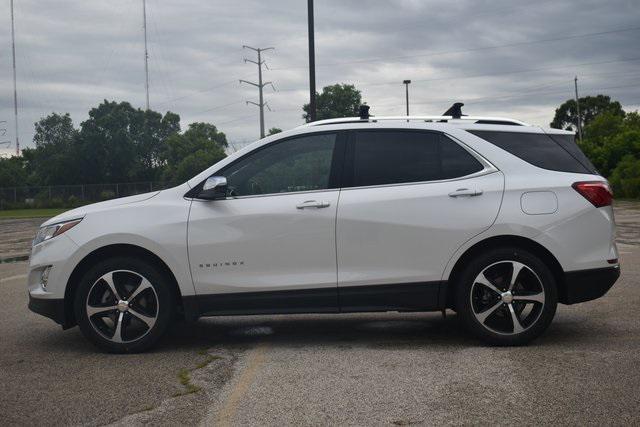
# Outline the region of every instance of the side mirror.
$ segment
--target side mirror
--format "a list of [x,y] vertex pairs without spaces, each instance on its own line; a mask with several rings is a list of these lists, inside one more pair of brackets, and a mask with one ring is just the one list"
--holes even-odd
[[227,179],[222,176],[210,176],[205,182],[202,189],[198,195],[198,198],[208,200],[224,199],[227,195]]

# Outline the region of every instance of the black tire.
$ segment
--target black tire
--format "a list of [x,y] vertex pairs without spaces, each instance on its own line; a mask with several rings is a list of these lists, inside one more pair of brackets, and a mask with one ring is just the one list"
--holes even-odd
[[[553,320],[557,305],[557,290],[555,278],[548,266],[538,257],[530,252],[516,247],[505,247],[490,250],[479,254],[466,266],[457,278],[455,304],[459,317],[466,328],[475,336],[486,343],[498,346],[515,346],[527,344],[542,334]],[[512,294],[508,288],[512,280],[513,271],[521,268]],[[488,278],[489,286],[482,284],[482,278]],[[539,300],[524,301],[531,297]]]
[[[77,322],[84,336],[101,350],[111,353],[135,353],[145,351],[157,343],[167,330],[174,315],[175,307],[175,299],[170,281],[153,264],[141,259],[121,257],[113,257],[99,262],[88,270],[82,277],[74,299],[74,311]],[[126,303],[120,303],[124,308],[108,309],[119,301],[115,296],[104,276],[116,283],[116,289]],[[137,278],[141,284],[146,279],[144,289],[135,295]],[[98,305],[100,313],[89,316],[88,311]],[[119,318],[121,325],[119,339],[114,339]],[[128,327],[133,333],[126,337]],[[154,318],[153,323],[142,320]],[[114,329],[112,338],[107,337],[111,334],[110,329]],[[128,302],[128,296],[136,295]],[[104,306],[105,310],[100,309]]]

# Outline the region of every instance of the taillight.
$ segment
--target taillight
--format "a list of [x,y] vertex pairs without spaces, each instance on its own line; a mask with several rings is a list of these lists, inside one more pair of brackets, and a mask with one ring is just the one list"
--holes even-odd
[[597,208],[611,205],[613,200],[613,195],[608,183],[601,181],[594,181],[590,182],[576,182],[571,186]]

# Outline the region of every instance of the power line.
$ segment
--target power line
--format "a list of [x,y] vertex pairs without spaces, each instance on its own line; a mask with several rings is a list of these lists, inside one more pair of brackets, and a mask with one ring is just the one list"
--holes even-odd
[[[189,98],[203,93],[214,91],[219,88],[233,84],[238,82],[238,78],[226,81],[214,86],[208,88],[195,91],[193,93],[173,98],[157,104],[159,106]],[[241,78],[247,78],[253,75],[253,74],[242,75]]]
[[[640,60],[640,56],[636,58],[626,58],[617,60],[613,60],[589,62],[569,64],[558,66],[525,69],[481,74],[477,74],[457,76],[438,77],[425,79],[412,79],[412,84],[417,82],[420,83],[440,81],[456,81],[465,79],[469,79],[507,75],[514,74],[522,74],[532,72],[546,71],[551,70],[578,67],[592,65],[600,65],[621,62],[630,62]],[[362,82],[358,83],[358,87],[368,87],[392,85],[398,85],[397,81],[388,81],[384,82]],[[291,88],[279,89],[279,93],[302,90],[305,88],[300,87],[298,88]]]
[[[514,95],[510,95],[495,97],[482,97],[465,100],[465,104],[470,105],[499,100],[504,99],[510,99],[524,97],[534,94],[537,95],[555,95],[559,94],[570,93],[569,91],[555,91],[537,92],[533,91]],[[629,85],[621,85],[596,88],[588,88],[587,91],[591,92],[620,89],[626,89],[632,87],[639,87],[639,84],[631,84]],[[243,120],[246,120],[254,116],[243,116],[215,124],[219,126]],[[282,112],[301,111],[301,108],[289,108],[285,109],[275,110],[277,112]],[[436,101],[430,102],[414,102],[413,105],[426,105],[435,103]],[[404,104],[397,104],[393,107],[404,107]],[[383,104],[375,104],[379,106]]]
[[[485,97],[481,97],[466,99],[464,101],[466,105],[471,105],[494,101],[518,98],[526,97],[532,95],[536,95],[540,96],[547,95],[553,95],[564,94],[571,95],[571,91],[568,89],[566,90],[542,91],[528,91],[510,95]],[[639,87],[639,84],[627,84],[625,85],[620,85],[595,88],[587,88],[587,92],[594,92],[607,90],[611,90],[635,87]],[[427,102],[414,102],[413,105],[430,105],[438,102],[441,100],[434,100]],[[404,104],[394,104],[393,107],[401,108]],[[442,103],[447,101],[450,99],[442,99]],[[567,84],[567,80],[562,83]]]
[[[632,27],[624,29],[620,29],[589,33],[585,33],[558,37],[534,40],[487,46],[455,50],[443,51],[421,54],[371,58],[349,61],[320,64],[315,66],[325,67],[363,63],[389,61],[403,59],[409,59],[444,55],[460,53],[466,53],[486,50],[490,50],[508,47],[513,47],[543,43],[589,37],[619,33],[640,30],[640,27]],[[275,68],[271,70],[276,71],[294,69],[303,69],[309,66],[299,66]]]
[[204,110],[193,113],[191,114],[200,114],[213,111],[224,108],[234,105],[246,102],[241,100],[239,101],[233,102],[217,106]]
[[[524,45],[580,38],[640,30],[640,27],[633,27],[629,28],[604,31],[566,36],[497,45],[488,46],[458,50],[444,51],[425,54],[368,59],[352,61],[340,62],[329,64],[322,64],[317,66],[326,66],[343,65],[355,63],[383,61],[395,59],[436,56],[457,53],[461,53]],[[558,67],[550,67],[528,70],[499,73],[501,75],[515,73],[521,73],[533,71],[543,71],[556,68],[564,68],[573,66],[594,65],[617,62],[634,61],[640,58],[633,58],[614,61],[596,62],[584,63]],[[197,94],[211,91],[237,81],[236,79],[194,93]],[[398,83],[394,82],[368,83],[359,83],[358,86],[363,87],[379,85],[394,85]],[[194,94],[189,94],[165,101],[157,105],[162,105],[194,96]],[[497,75],[493,73],[491,74],[486,74],[467,76],[455,77],[455,79],[464,79]],[[271,71],[279,71],[300,68],[308,68],[308,66],[270,68]],[[450,77],[438,78],[431,79],[413,80],[415,82],[422,82],[454,79]],[[302,88],[281,89],[279,92],[295,91],[302,90]]]
[[251,82],[246,80],[240,79],[240,83],[244,83],[252,85],[258,88],[259,92],[259,101],[258,103],[251,101],[246,101],[246,103],[255,105],[259,107],[260,117],[260,137],[261,139],[265,137],[264,112],[264,107],[270,108],[263,98],[263,88],[267,85],[271,85],[275,92],[275,88],[272,82],[263,82],[262,77],[262,65],[266,63],[261,58],[262,52],[275,49],[274,47],[260,48],[255,48],[247,45],[243,45],[243,49],[249,49],[255,51],[257,54],[257,61],[245,58],[244,59],[245,63],[249,62],[257,65],[258,69],[258,83]]

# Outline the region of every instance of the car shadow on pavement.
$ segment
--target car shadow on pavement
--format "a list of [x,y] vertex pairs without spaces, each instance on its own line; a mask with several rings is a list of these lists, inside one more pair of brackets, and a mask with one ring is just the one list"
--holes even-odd
[[[169,353],[203,349],[214,346],[249,347],[258,343],[266,343],[278,347],[301,347],[309,345],[320,345],[337,348],[363,347],[374,348],[458,348],[484,346],[469,334],[460,323],[455,313],[449,313],[445,319],[438,313],[369,313],[365,314],[321,315],[237,316],[204,318],[194,322],[176,322],[157,346],[149,351],[153,353]],[[594,337],[602,334],[611,337],[617,335],[609,328],[595,322],[568,320],[554,322],[545,333],[531,345],[537,346],[576,345],[593,343]],[[96,349],[82,337],[78,328],[67,331],[50,332],[33,341],[33,345],[49,352],[81,353],[96,353]]]
[[[359,347],[380,348],[404,348],[437,347],[454,348],[483,346],[483,344],[469,334],[460,323],[455,313],[449,313],[445,319],[438,313],[368,313],[367,314],[254,316],[205,318],[195,322],[184,322],[174,325],[159,347],[158,351],[173,347],[241,346],[251,346],[258,343],[267,343],[276,347],[301,347],[309,345],[319,345],[337,348]],[[579,321],[555,322],[533,345],[540,346],[549,346],[593,343],[594,334],[610,335],[612,330],[593,323]]]

